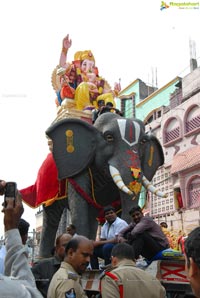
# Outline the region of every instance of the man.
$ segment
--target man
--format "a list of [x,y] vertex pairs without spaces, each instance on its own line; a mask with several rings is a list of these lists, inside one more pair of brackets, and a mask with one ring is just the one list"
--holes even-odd
[[192,289],[194,294],[196,298],[200,298],[200,227],[197,227],[189,234],[185,241],[185,255],[186,263],[185,267]]
[[105,107],[105,101],[103,100],[97,100],[98,109],[97,107],[97,109],[93,109],[92,112],[92,122],[94,125],[94,123],[98,117],[101,109],[104,105]]
[[27,221],[21,218],[19,222],[19,223],[18,227],[19,231],[22,241],[23,244],[25,245],[27,241],[28,237],[28,233],[30,225]]
[[[19,221],[18,229],[22,240],[22,244],[25,245],[28,237],[28,232],[30,224],[25,220],[21,218]],[[4,244],[1,248],[0,253],[0,273],[4,274],[4,265],[6,253],[5,245]],[[28,256],[28,251],[26,248],[26,250]]]
[[71,236],[72,234],[72,238],[73,237],[77,236],[76,230],[76,226],[72,224],[71,223],[68,227],[67,225],[67,230],[66,228],[68,234],[69,233]]
[[131,298],[146,298],[144,297],[153,298],[165,298],[165,290],[162,286],[158,280],[148,273],[140,269],[135,267],[134,258],[134,252],[133,247],[125,243],[120,243],[114,246],[111,254],[112,256],[112,266],[113,270],[109,271],[106,271],[104,275],[101,280],[101,292],[102,298],[124,298],[122,297]]
[[42,260],[36,264],[32,267],[32,272],[35,278],[37,287],[40,292],[42,293],[43,297],[47,298],[47,293],[50,282],[52,278],[55,273],[60,267],[61,263],[64,259],[65,253],[65,247],[72,237],[70,234],[61,234],[56,238],[55,253],[53,257],[46,259]]
[[[3,209],[4,215],[5,237],[5,242],[7,254],[5,260],[5,275],[0,274],[0,297],[10,298],[14,296],[22,298],[42,298],[42,296],[36,287],[33,275],[32,275],[25,252],[19,232],[18,227],[20,218],[24,210],[21,199],[21,195],[17,191],[16,199],[10,198],[6,198],[6,205]],[[6,183],[5,181],[0,180],[0,195],[4,194]]]
[[165,249],[169,248],[169,243],[167,238],[162,231],[160,226],[156,223],[155,223],[151,217],[144,217],[141,208],[137,206],[131,209],[129,213],[132,217],[133,222],[129,224],[130,225],[119,233],[118,242],[128,242],[128,244],[132,245],[134,249],[136,260],[141,255],[147,259],[147,260],[151,260],[157,253]]
[[167,238],[168,239],[170,248],[175,249],[177,249],[177,242],[178,240],[174,233],[172,231],[168,230],[168,226],[166,222],[161,222],[160,225],[163,232]]
[[93,245],[92,241],[87,238],[83,236],[76,236],[70,240],[66,246],[65,251],[65,257],[58,271],[54,275],[50,283],[47,298],[69,298],[73,297],[80,298],[85,298],[87,297],[80,283],[80,275],[85,271],[88,266],[90,261],[90,257],[93,253]]
[[160,224],[161,228],[167,229],[168,227],[167,223],[165,222],[161,222]]
[[94,244],[94,253],[91,259],[91,265],[92,269],[99,269],[98,257],[104,259],[106,265],[110,264],[111,260],[110,258],[111,256],[111,251],[113,247],[117,242],[117,237],[120,231],[126,227],[128,226],[127,222],[118,217],[116,213],[114,208],[112,206],[108,206],[104,208],[104,216],[106,221],[103,226],[101,230],[101,232],[100,241],[95,241]]

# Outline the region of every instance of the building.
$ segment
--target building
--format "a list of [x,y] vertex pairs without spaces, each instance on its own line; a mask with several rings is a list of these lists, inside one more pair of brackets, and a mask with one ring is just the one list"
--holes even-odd
[[[148,96],[143,98],[140,94],[146,94],[139,89],[144,88],[145,84],[140,84],[141,80],[137,79],[130,85],[120,92],[117,102],[124,111],[124,115],[128,117],[135,117],[143,120],[146,126],[146,131],[154,134],[159,140],[163,148],[165,159],[165,163],[157,172],[152,181],[154,185],[167,194],[167,198],[160,199],[151,193],[148,193],[148,203],[146,212],[153,216],[157,222],[166,221],[171,229],[176,230],[181,230],[187,233],[196,226],[200,225],[200,122],[200,68],[197,68],[197,63],[193,61],[192,65],[191,72],[183,78],[177,77],[161,88],[159,89],[149,89],[151,92]],[[146,84],[146,91],[148,89]]]
[[[159,221],[167,221],[169,226],[175,230],[181,229],[186,233],[200,224],[200,136],[200,68],[197,68],[183,78],[176,91],[171,95],[169,107],[164,109],[161,116],[151,122],[151,131],[156,134],[163,147],[165,158],[165,165],[159,169],[153,180],[154,185],[157,185],[159,189],[165,191],[168,195],[167,199],[160,199],[150,195],[150,214]],[[146,123],[149,123],[148,116],[146,116]]]
[[141,80],[137,79],[134,81],[119,93],[118,98],[116,98],[117,105],[119,109],[123,112],[123,114],[126,118],[130,118],[134,117],[144,121],[145,117],[151,113],[152,113],[152,118],[154,112],[160,113],[158,109],[162,106],[168,106],[170,102],[170,95],[177,89],[176,85],[180,82],[181,78],[177,77],[171,81],[161,88],[153,87],[146,84]]

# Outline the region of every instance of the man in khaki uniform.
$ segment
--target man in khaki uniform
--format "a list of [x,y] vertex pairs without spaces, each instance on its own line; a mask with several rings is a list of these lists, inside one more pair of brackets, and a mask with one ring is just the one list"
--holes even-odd
[[61,264],[60,268],[54,275],[51,281],[48,291],[47,298],[83,298],[87,297],[80,283],[80,276],[86,269],[90,261],[90,257],[93,253],[93,245],[92,241],[82,236],[76,236],[71,240],[67,243],[65,250],[66,255],[64,260]]
[[36,281],[36,285],[38,289],[42,294],[45,298],[47,297],[48,288],[50,283],[53,276],[60,267],[61,263],[64,259],[65,255],[65,247],[67,244],[72,238],[73,237],[69,234],[65,233],[59,235],[56,239],[54,256],[53,257],[44,259],[33,265],[31,269]]
[[155,278],[148,273],[140,269],[135,267],[134,258],[134,251],[131,245],[125,243],[121,243],[113,247],[112,254],[112,265],[113,269],[110,271],[105,272],[105,273],[101,280],[101,290],[102,298],[142,298],[146,297],[151,298],[164,298],[166,293],[160,282]]

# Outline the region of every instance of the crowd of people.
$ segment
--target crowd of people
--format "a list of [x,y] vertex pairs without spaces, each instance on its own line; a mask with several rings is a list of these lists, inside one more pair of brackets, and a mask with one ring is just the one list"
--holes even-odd
[[[104,210],[105,220],[101,233],[100,240],[94,241],[76,233],[76,227],[72,224],[67,227],[66,233],[59,235],[56,239],[51,258],[40,260],[31,267],[28,262],[26,250],[24,245],[27,238],[27,228],[30,225],[25,221],[21,219],[23,212],[23,206],[20,193],[18,191],[15,200],[6,196],[2,212],[4,213],[5,242],[5,255],[4,270],[0,274],[0,297],[10,298],[16,295],[23,298],[27,297],[38,298],[42,297],[53,298],[69,298],[94,297],[85,292],[80,281],[81,276],[87,268],[99,269],[98,258],[104,259],[106,267],[101,277],[99,290],[102,298],[141,297],[166,297],[166,293],[164,288],[159,281],[150,274],[137,267],[135,261],[141,256],[145,257],[147,260],[151,260],[157,253],[169,247],[169,243],[159,224],[157,224],[149,217],[144,216],[139,206],[134,207],[129,211],[133,221],[129,224],[118,217],[113,207],[108,205]],[[195,297],[200,297],[200,227],[198,227],[190,233],[185,241],[185,257],[186,263],[185,267]],[[0,179],[0,194],[3,195],[5,191],[6,182]],[[22,224],[23,233],[20,233],[20,228]]]

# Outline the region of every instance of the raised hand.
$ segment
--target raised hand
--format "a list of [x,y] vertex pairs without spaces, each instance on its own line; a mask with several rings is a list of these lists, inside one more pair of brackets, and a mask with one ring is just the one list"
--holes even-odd
[[63,49],[67,50],[66,51],[70,48],[72,44],[72,40],[70,38],[69,40],[69,35],[68,33],[66,37],[64,37],[63,42]]
[[5,191],[6,182],[4,180],[0,180],[0,195],[3,195]]
[[21,194],[17,191],[16,199],[15,200],[12,198],[6,198],[6,208],[5,205],[2,211],[4,214],[4,221],[5,231],[18,228],[20,218],[24,211],[23,204],[22,206]]

